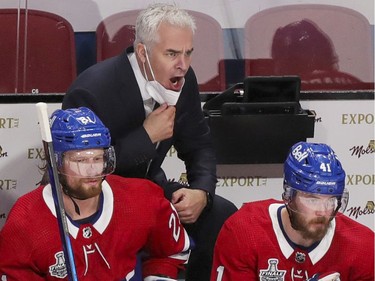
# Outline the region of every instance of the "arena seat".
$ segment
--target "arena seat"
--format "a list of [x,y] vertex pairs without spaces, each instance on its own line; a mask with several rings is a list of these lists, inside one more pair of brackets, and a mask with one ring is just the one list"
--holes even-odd
[[[192,65],[197,77],[200,91],[221,91],[225,89],[226,85],[225,79],[224,48],[222,29],[219,23],[213,18],[203,13],[187,10],[194,18],[196,22],[197,28],[194,39],[194,49]],[[97,46],[97,61],[101,61],[105,59],[120,53],[134,42],[134,27],[137,16],[140,10],[131,10],[129,11],[123,11],[112,15],[102,20],[99,24],[96,30]]]
[[100,25],[97,30],[96,35],[97,33],[97,62],[101,61],[107,58],[115,56],[121,53],[127,46],[131,46],[133,44],[135,37],[135,29],[134,25],[125,25],[120,28],[112,38],[105,30],[104,25]]
[[106,59],[113,56],[120,54],[124,49],[133,44],[135,37],[134,28],[136,20],[140,10],[131,10],[127,11],[123,11],[109,16],[101,21],[98,25],[96,29],[96,37],[97,59],[98,62]]
[[15,9],[0,9],[0,57],[0,93],[22,93],[26,94],[57,93],[64,93],[76,76],[76,60],[74,34],[71,24],[65,19],[60,16],[44,11],[37,10]]
[[[340,84],[330,85],[331,90],[336,88],[341,90],[362,87],[374,82],[374,54],[373,45],[371,41],[371,29],[370,24],[366,18],[361,14],[351,9],[343,7],[329,5],[311,4],[302,4],[298,5],[289,5],[271,8],[261,11],[249,18],[245,24],[244,31],[244,44],[245,76],[270,75],[277,75],[276,67],[276,62],[273,58],[271,52],[273,40],[276,31],[280,28],[292,23],[300,21],[309,21],[318,27],[332,43],[333,51],[336,55],[338,62],[339,72],[343,72],[346,77],[341,79],[357,78],[361,81],[360,85]],[[303,73],[284,73],[294,75],[301,75],[302,83],[302,90],[308,90],[312,88],[315,90],[326,89],[327,85],[309,84],[304,83]],[[295,57],[295,59],[290,61],[288,64],[307,68],[302,59]],[[300,52],[305,56],[311,56],[307,48]],[[319,42],[316,39],[312,44],[316,45],[316,50],[324,46],[318,46]],[[323,56],[316,57],[324,60]],[[296,54],[295,50],[289,53]],[[275,48],[282,48],[278,46]]]

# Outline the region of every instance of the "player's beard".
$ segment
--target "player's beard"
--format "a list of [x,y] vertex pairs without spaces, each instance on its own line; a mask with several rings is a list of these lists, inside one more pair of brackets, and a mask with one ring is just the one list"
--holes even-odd
[[59,177],[62,185],[64,193],[69,196],[76,199],[83,200],[95,197],[99,195],[102,190],[102,185],[103,177],[91,178],[82,178],[70,181],[69,184],[65,176]]
[[326,234],[331,225],[330,222],[330,218],[324,217],[317,217],[313,219],[309,220],[305,219],[304,215],[298,212],[291,210],[289,213],[291,223],[292,227],[300,233],[304,239],[316,241],[320,241]]

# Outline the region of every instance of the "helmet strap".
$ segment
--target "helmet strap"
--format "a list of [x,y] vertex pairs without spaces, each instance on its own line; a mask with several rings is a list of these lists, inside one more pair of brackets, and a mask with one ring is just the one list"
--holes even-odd
[[338,205],[335,210],[334,210],[330,219],[330,221],[335,217],[338,211],[341,207],[342,204],[341,199],[338,201]]
[[63,189],[62,189],[64,193],[65,194],[70,198],[74,206],[75,210],[75,211],[79,216],[80,214],[80,210],[78,205],[73,198],[69,193],[68,189],[64,186],[63,185]]
[[75,201],[70,195],[69,197],[73,203],[75,210],[75,211],[79,216],[80,214],[80,210],[78,205]]

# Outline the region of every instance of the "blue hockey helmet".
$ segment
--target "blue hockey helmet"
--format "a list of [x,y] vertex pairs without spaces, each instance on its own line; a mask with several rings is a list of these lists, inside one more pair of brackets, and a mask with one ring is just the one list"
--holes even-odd
[[109,131],[95,114],[93,111],[85,107],[63,110],[59,109],[54,112],[51,117],[51,131],[53,142],[53,146],[56,153],[60,153],[71,150],[76,150],[94,148],[105,148],[110,146],[110,142],[111,140]]
[[332,149],[328,145],[315,143],[300,142],[294,145],[293,145],[284,164],[284,183],[294,189],[305,192],[326,195],[342,195],[345,187],[345,173],[340,162]]
[[[111,145],[111,137],[108,129],[96,115],[93,111],[85,107],[79,107],[81,108],[76,108],[64,110],[58,109],[52,115],[50,119],[51,132],[54,150],[57,159],[56,159],[59,172],[64,173],[62,166],[65,153],[69,151],[82,151],[93,149],[103,149],[104,153],[102,161],[101,170],[98,174],[103,176],[112,173],[115,168],[115,153],[113,148]],[[82,159],[80,159],[80,163],[75,163],[80,167],[85,167],[84,163]],[[83,172],[77,174],[80,176],[84,176]],[[84,152],[80,152],[80,156],[84,154]],[[77,169],[81,171],[84,169]]]
[[[342,214],[347,206],[349,198],[348,192],[345,188],[345,173],[340,162],[332,149],[326,144],[299,142],[292,146],[284,164],[284,192],[282,196],[285,203],[289,210],[299,212],[298,208],[293,204],[293,200],[300,191],[301,195],[299,197],[299,202],[305,202],[305,207],[307,206],[313,210],[317,210],[323,205],[328,209],[332,209],[332,219],[339,210]],[[316,197],[309,199],[308,194],[313,194],[325,197],[320,199]],[[303,200],[304,196],[307,200]]]

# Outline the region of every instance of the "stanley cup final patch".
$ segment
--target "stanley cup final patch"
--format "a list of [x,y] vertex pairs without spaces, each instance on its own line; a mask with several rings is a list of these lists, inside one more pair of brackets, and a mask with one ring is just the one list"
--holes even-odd
[[55,254],[56,263],[50,266],[49,269],[50,275],[57,278],[64,279],[66,276],[67,278],[67,270],[64,257],[64,253],[61,251]]
[[268,268],[264,270],[260,270],[259,276],[260,280],[261,281],[284,281],[285,279],[286,270],[280,270],[277,268],[277,264],[280,262],[276,259],[269,259],[268,262]]

